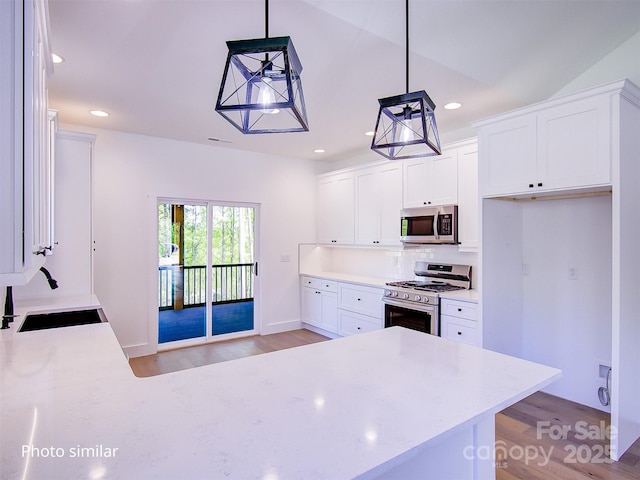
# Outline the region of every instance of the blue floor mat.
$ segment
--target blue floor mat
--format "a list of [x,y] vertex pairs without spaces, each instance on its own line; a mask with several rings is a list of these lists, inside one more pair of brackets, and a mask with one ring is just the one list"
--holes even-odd
[[[205,306],[189,307],[180,310],[159,310],[159,343],[163,343],[205,336]],[[247,301],[222,304],[217,304],[212,307],[212,334],[217,335],[254,329],[254,301]]]

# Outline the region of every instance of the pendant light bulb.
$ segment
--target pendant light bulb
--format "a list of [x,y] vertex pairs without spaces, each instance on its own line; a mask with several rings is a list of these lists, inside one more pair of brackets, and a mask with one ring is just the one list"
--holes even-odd
[[275,103],[275,99],[273,86],[271,85],[272,81],[268,76],[264,76],[261,78],[260,91],[258,97],[258,103],[266,107],[261,111],[266,114],[275,114],[279,113],[279,109],[272,109],[266,108]]
[[405,143],[412,142],[415,138],[411,120],[412,110],[410,106],[406,106],[403,110],[403,119],[398,123],[397,136],[395,141]]
[[410,120],[402,120],[400,123],[399,133],[397,141],[404,143],[410,142],[414,140],[414,136]]

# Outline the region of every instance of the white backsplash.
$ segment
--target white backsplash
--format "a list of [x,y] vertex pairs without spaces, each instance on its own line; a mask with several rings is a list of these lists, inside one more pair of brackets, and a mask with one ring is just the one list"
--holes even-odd
[[416,261],[426,261],[440,263],[472,265],[472,289],[477,283],[477,254],[459,252],[457,246],[443,245],[436,245],[409,247],[361,247],[339,246],[324,246],[312,244],[300,244],[299,249],[299,270],[300,274],[320,275],[330,273],[336,273],[378,278],[390,281],[410,279],[414,277],[414,266]]

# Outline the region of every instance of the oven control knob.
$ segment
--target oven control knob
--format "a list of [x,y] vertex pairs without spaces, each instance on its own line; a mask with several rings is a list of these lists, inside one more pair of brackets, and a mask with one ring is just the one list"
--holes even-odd
[[389,290],[385,290],[384,295],[387,296],[391,296],[391,291]]
[[420,295],[416,295],[415,297],[415,301],[419,302],[421,301],[421,297]]
[[424,297],[423,300],[425,303],[429,303],[429,297]]
[[408,293],[404,293],[403,296],[404,299],[409,299],[409,295]]
[[393,297],[397,297],[398,296],[398,292],[394,291],[393,290],[392,295]]

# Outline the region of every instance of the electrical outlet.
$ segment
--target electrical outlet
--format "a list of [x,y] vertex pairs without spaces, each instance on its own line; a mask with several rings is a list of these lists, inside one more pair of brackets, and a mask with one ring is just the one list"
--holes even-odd
[[283,253],[280,257],[280,261],[283,262],[290,262],[291,260],[290,255],[284,254]]
[[578,280],[578,272],[577,268],[573,267],[570,267],[568,270],[568,279],[571,280]]

